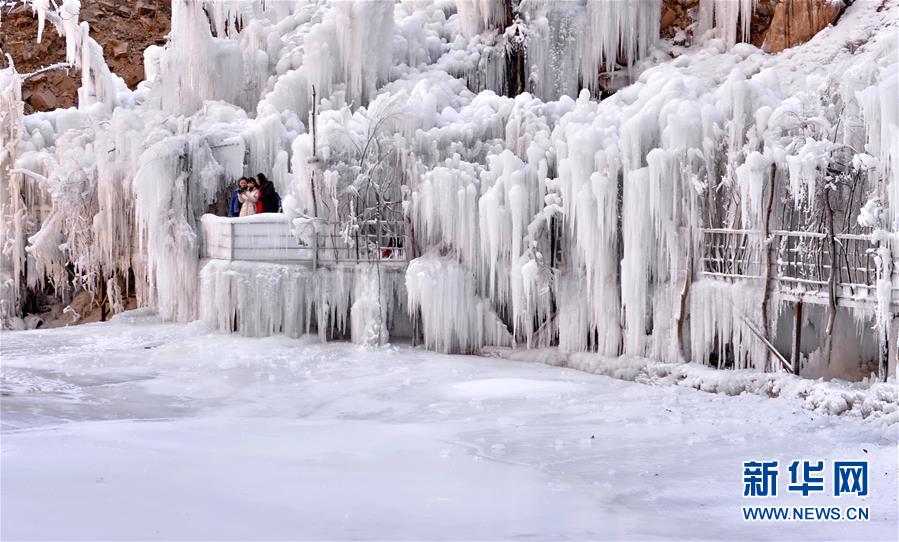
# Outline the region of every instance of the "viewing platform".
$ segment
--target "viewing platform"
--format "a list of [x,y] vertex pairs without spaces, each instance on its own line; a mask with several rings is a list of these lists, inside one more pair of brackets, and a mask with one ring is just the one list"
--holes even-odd
[[279,213],[266,213],[243,217],[231,218],[206,214],[201,219],[201,257],[207,259],[306,265],[310,268],[352,266],[362,263],[378,263],[397,270],[405,269],[407,262],[405,227],[404,221],[365,221],[352,224],[327,222],[301,224],[296,232],[288,217]]

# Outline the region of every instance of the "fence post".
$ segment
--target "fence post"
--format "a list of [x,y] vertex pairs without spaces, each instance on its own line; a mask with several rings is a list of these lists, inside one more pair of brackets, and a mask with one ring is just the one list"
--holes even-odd
[[382,238],[381,233],[382,223],[380,217],[376,222],[376,241],[377,249],[376,260],[379,261],[381,260],[382,248]]
[[800,374],[800,356],[801,338],[803,314],[803,302],[800,300],[794,304],[793,311],[793,319],[794,317],[793,328],[792,346],[791,357],[791,366],[793,374],[798,375]]
[[891,330],[893,317],[891,304],[893,280],[893,261],[892,252],[887,244],[886,256],[880,250],[885,247],[883,241],[877,241],[875,254],[881,257],[874,259],[877,263],[875,278],[877,286],[875,292],[879,289],[881,281],[889,281],[890,297],[886,307],[879,307],[878,313],[882,310],[887,310],[887,315],[878,314],[879,326],[878,333],[879,337],[878,346],[878,365],[879,377],[882,382],[886,382],[888,377],[889,353],[889,337]]
[[234,223],[232,220],[229,224],[229,260],[232,261],[234,260],[235,230]]
[[[764,249],[765,259],[764,257],[765,266],[764,270],[763,297],[761,305],[761,313],[762,331],[766,339],[770,341],[773,332],[769,314],[769,300],[772,294],[774,278],[773,267],[775,262],[774,245],[770,224],[775,197],[777,168],[776,164],[772,164],[769,176],[768,199],[764,218],[761,245]],[[765,362],[765,371],[771,370],[772,361],[771,356],[767,355]]]
[[318,250],[318,230],[313,218],[313,270],[317,270]]

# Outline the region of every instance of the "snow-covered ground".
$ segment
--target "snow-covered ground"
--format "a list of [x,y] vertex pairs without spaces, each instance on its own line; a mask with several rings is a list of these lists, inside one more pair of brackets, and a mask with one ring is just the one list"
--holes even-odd
[[[897,536],[897,427],[810,412],[796,399],[711,394],[676,386],[649,386],[547,365],[468,356],[441,355],[404,346],[367,349],[352,345],[279,337],[252,339],[212,332],[201,324],[164,324],[148,313],[130,312],[106,324],[2,334],[2,539],[234,539],[310,538],[317,539],[569,539],[634,538],[895,540]],[[834,503],[833,497],[809,497],[802,505],[863,505],[871,508],[870,523],[746,523],[741,516],[742,497],[742,461],[778,458],[782,463],[803,459],[864,459],[870,462],[870,495]],[[793,505],[801,500],[783,495],[764,504]]]

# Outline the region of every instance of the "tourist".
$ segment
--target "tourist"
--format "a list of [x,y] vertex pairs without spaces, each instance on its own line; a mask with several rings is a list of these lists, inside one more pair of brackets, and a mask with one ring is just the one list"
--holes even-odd
[[248,180],[246,177],[242,177],[239,181],[236,189],[232,191],[231,199],[229,209],[229,217],[235,217],[240,216],[241,210],[241,203],[238,196],[247,189]]
[[249,216],[257,214],[257,208],[256,206],[259,201],[260,192],[257,190],[255,182],[252,180],[248,180],[246,190],[238,194],[238,198],[241,203],[240,217]]
[[268,180],[264,174],[258,173],[256,177],[256,181],[259,187],[260,194],[259,197],[260,208],[259,212],[266,213],[275,213],[280,212],[280,197],[276,191],[273,184]]

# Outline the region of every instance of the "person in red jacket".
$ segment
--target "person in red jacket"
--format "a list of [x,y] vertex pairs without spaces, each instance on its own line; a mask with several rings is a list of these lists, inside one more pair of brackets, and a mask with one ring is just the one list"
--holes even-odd
[[260,173],[256,175],[256,182],[260,192],[258,209],[260,213],[275,213],[280,212],[280,198],[274,187],[273,183],[268,180],[264,174]]

